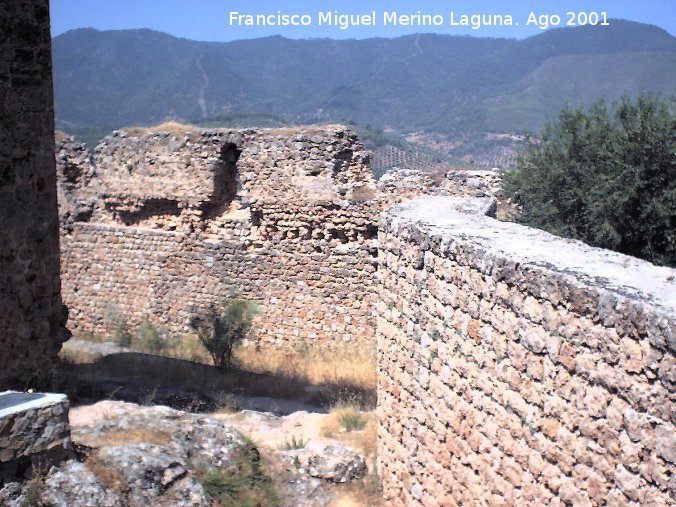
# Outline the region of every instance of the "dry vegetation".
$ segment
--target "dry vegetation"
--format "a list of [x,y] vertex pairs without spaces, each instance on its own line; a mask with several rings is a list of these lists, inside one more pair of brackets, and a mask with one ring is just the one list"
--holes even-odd
[[124,494],[128,492],[129,488],[129,483],[120,471],[101,462],[95,456],[91,456],[86,459],[86,466],[100,481],[106,489],[119,494]]
[[213,364],[212,358],[208,352],[204,347],[196,335],[192,334],[184,334],[181,335],[170,343],[163,355],[176,358],[204,364]]
[[362,480],[352,482],[343,489],[340,497],[334,506],[374,507],[382,505],[382,487],[376,471],[377,427],[377,422],[373,411],[364,414],[367,418],[366,424],[362,430],[332,435],[339,441],[362,452],[367,458],[368,474]]
[[[235,367],[245,371],[269,374],[317,385],[325,384],[349,386],[367,391],[376,391],[376,353],[374,345],[362,342],[358,342],[333,348],[323,347],[310,347],[302,342],[292,350],[268,345],[241,345],[234,348],[233,356]],[[195,335],[185,334],[172,338],[159,355],[211,365],[212,361],[209,354]],[[93,352],[65,346],[60,356],[76,364],[91,362],[101,356]],[[88,334],[81,334],[76,337],[87,341],[100,342],[104,341],[105,337]],[[143,352],[151,352],[143,349],[137,342],[132,342],[131,348]]]
[[[239,345],[234,350],[234,371],[225,374],[202,364],[211,365],[212,360],[197,337],[191,334],[168,337],[159,355],[191,361],[187,363],[169,365],[164,358],[142,354],[121,354],[105,357],[105,353],[97,352],[100,345],[65,347],[60,356],[70,362],[86,368],[96,367],[96,375],[107,375],[113,378],[130,378],[133,383],[148,377],[179,389],[193,384],[229,392],[242,382],[240,371],[247,372],[245,383],[251,394],[285,397],[298,393],[302,383],[324,386],[343,386],[338,390],[346,396],[331,396],[332,401],[339,400],[328,414],[313,422],[307,421],[313,427],[293,427],[298,433],[281,433],[275,445],[259,447],[264,456],[268,456],[265,475],[275,478],[273,454],[291,438],[304,444],[288,444],[301,447],[308,441],[329,439],[356,449],[367,458],[369,472],[365,479],[334,487],[338,499],[332,506],[373,507],[383,505],[380,481],[375,471],[377,422],[374,411],[366,409],[371,402],[356,402],[359,398],[350,394],[360,390],[374,393],[376,386],[376,352],[374,346],[363,342],[352,343],[333,348],[309,346],[301,341],[292,350],[268,345]],[[152,428],[136,428],[131,431],[109,431],[103,438],[102,445],[118,445],[131,442],[147,442],[165,446],[172,436]],[[89,456],[88,464],[105,485],[116,491],[124,492],[128,487],[123,478]],[[203,479],[211,489],[211,498],[220,498],[227,503],[233,499],[223,495],[224,491],[233,489],[232,477],[205,473]],[[275,497],[273,484],[264,481],[256,490],[263,496]],[[110,340],[110,336],[97,336],[89,334],[77,337],[98,343]],[[131,349],[140,349],[143,345],[132,330]],[[268,383],[259,389],[253,384]],[[236,488],[239,492],[241,483],[238,478]],[[248,492],[250,484],[240,490]]]
[[[71,362],[86,368],[95,368],[98,376],[107,375],[113,378],[130,378],[133,383],[147,377],[181,389],[189,385],[197,385],[229,392],[242,381],[238,370],[248,371],[245,382],[248,390],[260,391],[258,395],[290,395],[299,392],[298,381],[313,384],[352,386],[368,391],[375,391],[376,377],[375,348],[364,343],[347,344],[334,349],[309,347],[301,342],[295,350],[259,345],[238,346],[235,350],[235,371],[225,374],[198,363],[211,364],[211,360],[196,336],[186,334],[172,338],[161,354],[193,362],[167,363],[170,359],[149,355],[133,353],[103,357],[95,353],[98,345],[86,350],[66,346],[61,355]],[[334,487],[338,499],[332,506],[382,506],[382,494],[379,478],[375,472],[377,423],[374,411],[366,409],[369,403],[361,404],[348,396],[349,401],[339,397],[329,414],[314,419],[310,418],[280,431],[278,435],[266,435],[266,444],[258,447],[269,460],[265,468],[268,475],[275,478],[274,455],[288,441],[322,441],[327,438],[355,449],[367,458],[369,472],[365,479]],[[172,436],[165,432],[151,428],[134,428],[126,431],[109,431],[102,438],[101,445],[118,445],[131,442],[147,442],[165,446]],[[128,487],[121,476],[107,470],[90,456],[88,463],[105,484],[114,490],[123,492]],[[204,478],[214,490],[214,498],[221,496],[218,491],[230,488],[233,478],[210,474]],[[105,337],[81,336],[95,342],[103,342]],[[267,495],[270,485],[266,482],[261,490]],[[268,383],[259,389],[254,385],[259,382]],[[232,383],[228,376],[238,377]],[[113,418],[114,414],[110,413],[103,416]],[[246,429],[238,428],[246,434]]]
[[168,432],[155,428],[146,428],[138,427],[124,430],[115,430],[107,431],[99,440],[100,446],[115,446],[126,445],[136,443],[145,443],[166,446],[171,442],[171,436]]
[[359,450],[366,456],[375,458],[377,442],[377,420],[374,410],[363,410],[355,404],[338,403],[324,419],[321,426],[321,434],[326,438],[333,438]]
[[[182,136],[189,132],[193,133],[200,132],[204,127],[171,121],[157,125],[148,127],[136,126],[130,126],[119,129],[125,131],[129,137],[137,137],[157,132],[166,132],[174,136]],[[284,127],[268,129],[272,135],[287,136],[294,135],[299,133],[301,129],[306,128],[304,135],[322,135],[326,132],[322,129],[312,129],[312,127],[293,126],[295,127]],[[343,125],[336,124],[327,127],[345,128]]]
[[[382,497],[382,488],[379,477],[375,473],[371,472],[362,480],[351,483],[337,501],[330,505],[333,507],[376,507],[384,505]],[[369,464],[369,470],[373,470],[373,464]]]
[[366,390],[376,390],[376,353],[374,344],[356,343],[333,348],[297,346],[294,351],[266,345],[238,347],[234,353],[236,363],[243,369],[260,373],[269,373],[294,378],[314,384],[325,384],[348,385]]
[[59,357],[62,362],[66,364],[84,364],[93,362],[101,357],[101,355],[92,351],[84,350],[71,347],[66,345],[60,350]]
[[132,126],[119,129],[126,132],[129,137],[138,137],[156,132],[166,132],[174,136],[182,136],[189,132],[198,132],[202,129],[198,126],[180,123],[179,122],[169,121],[158,125],[149,127]]
[[382,491],[379,477],[376,473],[377,431],[377,419],[374,411],[364,411],[354,404],[339,403],[323,420],[321,428],[322,436],[335,439],[344,444],[358,450],[367,458],[368,474],[363,480],[354,482],[341,489],[341,494],[338,501],[331,505],[335,507],[373,507],[382,505]]
[[341,124],[328,124],[321,127],[323,128],[315,128],[312,126],[303,126],[301,125],[289,127],[282,127],[266,129],[270,134],[282,136],[291,136],[300,133],[300,130],[304,130],[303,135],[326,135],[326,129],[332,128],[341,129],[345,128],[345,125]]
[[55,132],[55,140],[56,142],[60,142],[64,140],[69,137],[71,136],[63,131],[57,130]]

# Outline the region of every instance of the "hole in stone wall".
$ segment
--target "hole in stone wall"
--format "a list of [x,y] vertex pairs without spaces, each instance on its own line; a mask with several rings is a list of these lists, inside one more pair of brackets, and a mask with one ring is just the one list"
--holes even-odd
[[64,163],[63,172],[63,184],[67,183],[73,186],[77,184],[82,171],[79,165],[71,162]]
[[377,238],[378,232],[378,227],[375,225],[367,225],[363,232],[363,235],[364,239],[372,239]]
[[329,229],[329,240],[337,240],[344,244],[349,242],[349,240],[345,232],[345,231],[338,229]]
[[234,143],[225,143],[221,149],[219,162],[215,168],[214,181],[214,194],[211,200],[203,206],[203,215],[205,219],[212,219],[224,213],[235,198],[237,193],[239,181],[238,182],[237,162],[241,152]]
[[263,216],[263,212],[260,210],[252,210],[251,213],[251,218],[250,218],[252,225],[257,227],[261,225],[262,220]]
[[84,207],[76,210],[73,216],[74,221],[79,222],[86,222],[90,221],[94,211],[92,207]]
[[334,156],[333,178],[335,178],[340,174],[344,173],[347,169],[351,161],[353,154],[353,150],[345,149]]

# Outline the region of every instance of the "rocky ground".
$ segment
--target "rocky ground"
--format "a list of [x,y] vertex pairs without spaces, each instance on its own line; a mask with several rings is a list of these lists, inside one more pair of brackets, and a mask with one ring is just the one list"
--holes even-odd
[[[0,490],[0,505],[15,507],[30,505],[79,506],[134,506],[138,505],[179,506],[248,505],[316,506],[339,505],[350,490],[350,484],[366,477],[369,458],[341,439],[322,436],[322,424],[327,415],[299,412],[286,416],[245,410],[233,413],[195,414],[162,406],[146,406],[116,401],[103,401],[95,404],[71,409],[70,419],[76,451],[72,459],[50,470],[41,478],[23,483],[10,483]],[[306,443],[304,448],[288,449],[295,438]]]

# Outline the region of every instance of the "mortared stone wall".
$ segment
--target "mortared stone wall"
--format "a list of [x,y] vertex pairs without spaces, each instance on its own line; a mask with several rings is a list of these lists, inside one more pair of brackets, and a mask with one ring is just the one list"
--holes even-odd
[[41,385],[49,379],[54,361],[62,343],[69,336],[64,327],[67,316],[60,299],[59,233],[54,156],[54,132],[49,5],[48,0],[3,0],[0,4],[0,392],[6,388],[24,389]]
[[378,461],[387,505],[656,505],[673,505],[676,492],[676,360],[676,271],[513,223],[500,222],[477,212],[477,201],[426,196],[385,212],[380,225],[378,326]]

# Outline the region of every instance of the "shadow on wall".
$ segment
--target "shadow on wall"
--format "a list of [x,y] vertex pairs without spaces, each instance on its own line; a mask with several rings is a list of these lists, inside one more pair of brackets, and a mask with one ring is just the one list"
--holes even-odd
[[240,186],[239,176],[237,166],[237,162],[241,154],[241,150],[233,143],[225,143],[221,149],[219,162],[214,173],[214,195],[212,199],[204,203],[203,208],[203,217],[208,220],[213,219],[226,212],[236,196]]

